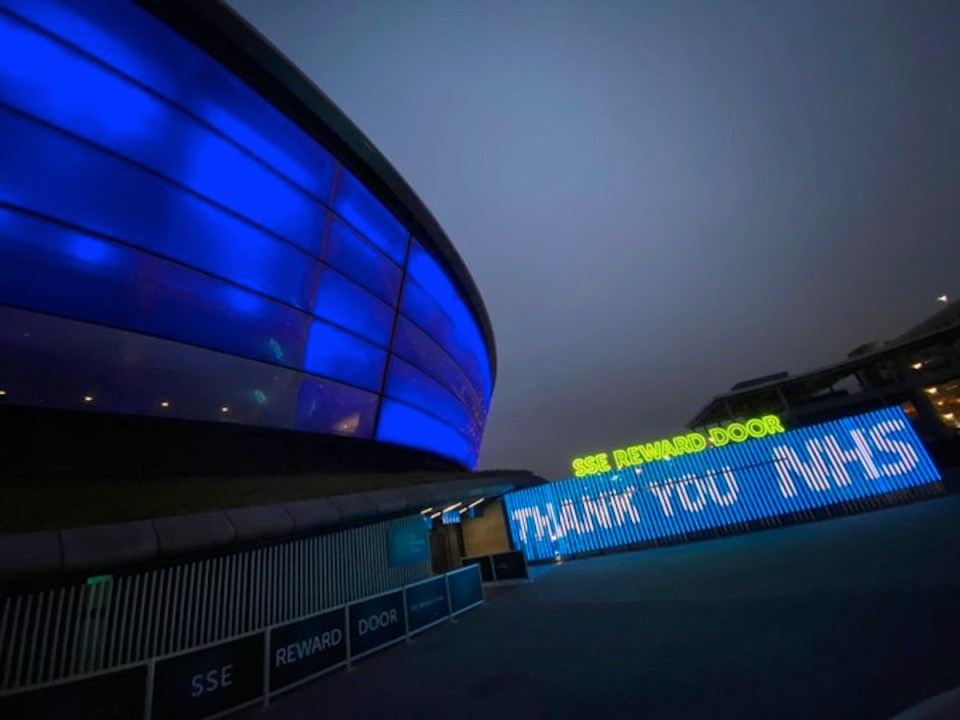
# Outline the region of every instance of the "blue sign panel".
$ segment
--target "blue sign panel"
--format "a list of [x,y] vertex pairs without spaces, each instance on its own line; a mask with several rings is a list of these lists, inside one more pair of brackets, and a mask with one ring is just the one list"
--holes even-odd
[[260,633],[163,660],[156,663],[153,697],[153,718],[160,720],[168,719],[183,720],[205,718],[251,701],[261,696],[263,691],[263,669],[264,635]]
[[449,573],[447,577],[451,607],[451,614],[455,615],[484,602],[483,592],[479,566],[475,565],[470,565],[462,569]]
[[941,477],[900,407],[876,411],[724,447],[588,477],[565,480],[507,494],[505,499],[511,534],[530,560],[543,560],[700,531],[852,501],[938,481]]
[[409,586],[405,590],[406,595],[407,623],[410,633],[424,629],[447,618],[449,609],[446,578],[441,576]]
[[406,634],[404,611],[404,595],[402,589],[398,591],[378,596],[352,604],[349,609],[349,630],[351,642],[350,651],[351,657],[358,657],[403,638]]
[[143,716],[146,681],[146,665],[141,665],[129,669],[98,675],[82,680],[60,684],[0,697],[0,718],[30,718],[36,720],[60,720],[64,718],[95,718],[99,720],[124,720]]
[[347,655],[345,638],[346,614],[344,609],[340,608],[305,619],[274,628],[270,637],[270,688],[272,692],[300,682],[346,661]]
[[391,566],[404,565],[419,562],[425,562],[430,560],[430,550],[427,529],[420,521],[414,521],[392,526],[387,532],[388,561]]

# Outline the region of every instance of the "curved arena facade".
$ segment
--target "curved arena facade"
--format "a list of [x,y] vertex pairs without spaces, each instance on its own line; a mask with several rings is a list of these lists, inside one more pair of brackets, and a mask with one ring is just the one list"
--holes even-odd
[[3,406],[46,416],[75,418],[77,429],[96,416],[194,428],[274,430],[301,438],[350,438],[364,447],[395,448],[463,468],[475,468],[495,377],[495,349],[490,323],[476,286],[444,232],[405,182],[341,111],[235,14],[220,3],[3,0],[0,7],[0,319]]

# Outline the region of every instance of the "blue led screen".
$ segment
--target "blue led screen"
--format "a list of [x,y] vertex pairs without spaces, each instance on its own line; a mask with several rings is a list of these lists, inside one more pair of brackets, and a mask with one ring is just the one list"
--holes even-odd
[[[225,67],[134,3],[111,1],[6,0],[0,7],[0,270],[0,300],[8,321],[0,331],[6,358],[28,358],[6,388],[5,402],[247,423],[378,439],[428,450],[474,467],[492,390],[488,352],[476,319],[449,276],[381,201],[320,144]],[[99,372],[48,334],[53,326],[77,348],[101,347]],[[390,362],[403,324],[404,361]],[[397,427],[397,418],[416,419],[410,428]],[[384,394],[392,398],[385,413],[378,410]]]
[[937,481],[940,476],[901,408],[891,408],[794,430],[780,434],[592,476],[560,481],[504,495],[511,535],[530,561],[574,555],[783,515],[892,492]]

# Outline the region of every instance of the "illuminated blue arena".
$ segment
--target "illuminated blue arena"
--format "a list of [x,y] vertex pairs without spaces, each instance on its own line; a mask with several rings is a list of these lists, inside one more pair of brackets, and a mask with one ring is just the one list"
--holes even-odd
[[448,238],[403,179],[335,106],[228,9],[218,3],[56,2],[52,0],[3,0],[0,4],[0,305],[3,405],[52,411],[91,412],[273,429],[364,440],[416,449],[464,468],[475,468],[494,383],[494,337],[479,292]]
[[569,479],[505,494],[504,498],[512,539],[531,561],[578,555],[687,535],[696,536],[713,529],[747,525],[758,520],[792,515],[834,505],[853,505],[866,499],[939,482],[940,475],[901,408],[896,407],[802,428],[770,436],[589,477]]

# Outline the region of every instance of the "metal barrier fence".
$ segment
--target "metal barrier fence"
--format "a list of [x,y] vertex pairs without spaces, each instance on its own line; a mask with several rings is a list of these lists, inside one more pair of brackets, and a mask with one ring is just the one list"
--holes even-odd
[[505,583],[531,580],[525,554],[521,551],[509,551],[490,555],[467,557],[461,559],[461,566],[477,565],[480,570],[482,581],[486,583]]
[[0,600],[0,692],[32,687],[223,641],[398,587],[432,576],[429,560],[391,567],[387,558],[387,532],[400,525],[423,523],[419,517],[404,518],[135,574],[92,578],[86,583],[6,597]]
[[77,677],[38,688],[0,694],[0,717],[54,717],[143,718],[150,720],[218,717],[251,705],[266,704],[273,697],[401,641],[484,603],[482,584],[478,568],[471,566],[344,605],[279,623],[217,643]]

